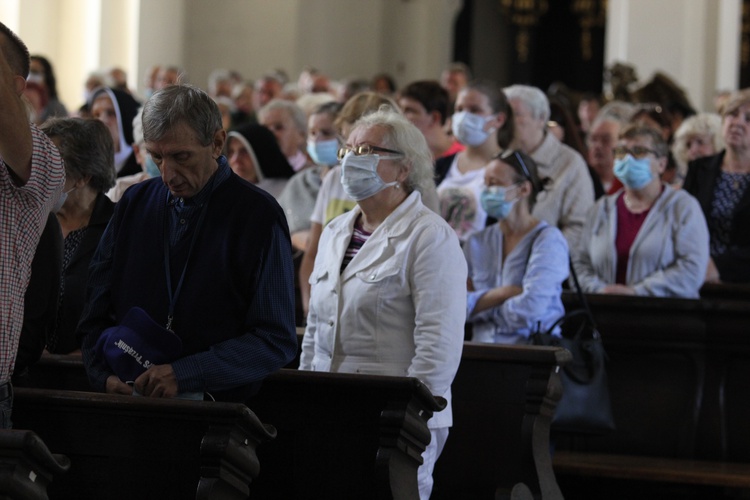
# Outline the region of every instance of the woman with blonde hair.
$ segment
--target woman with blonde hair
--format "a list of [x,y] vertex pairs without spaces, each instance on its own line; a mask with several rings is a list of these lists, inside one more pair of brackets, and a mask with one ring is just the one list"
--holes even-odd
[[684,120],[675,133],[672,148],[672,152],[677,164],[677,172],[674,184],[682,185],[688,170],[688,163],[699,158],[713,155],[724,149],[724,143],[721,133],[721,116],[715,113],[699,113]]

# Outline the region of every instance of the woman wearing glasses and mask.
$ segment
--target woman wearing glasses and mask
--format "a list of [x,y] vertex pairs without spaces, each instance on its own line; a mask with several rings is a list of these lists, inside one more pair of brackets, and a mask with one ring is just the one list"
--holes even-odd
[[584,292],[613,294],[670,297],[697,298],[704,279],[709,257],[709,238],[706,222],[697,200],[682,190],[676,190],[661,181],[660,176],[666,168],[668,148],[660,132],[645,126],[631,126],[622,133],[614,153],[615,159],[614,174],[625,185],[620,191],[599,200],[588,216],[577,252],[573,252],[575,269]]
[[416,377],[426,384],[432,394],[446,398],[449,407],[434,414],[428,423],[433,438],[423,455],[424,463],[419,470],[420,498],[428,499],[432,488],[432,470],[446,440],[451,423],[450,388],[460,360],[464,335],[466,266],[456,234],[444,220],[422,203],[422,192],[434,188],[431,153],[421,132],[398,112],[382,108],[357,120],[342,152],[341,181],[345,192],[358,203],[352,210],[334,219],[323,230],[310,282],[312,286],[307,326],[302,345],[300,369],[308,370]]
[[469,270],[467,316],[472,326],[472,340],[476,342],[511,344],[527,344],[529,335],[539,329],[546,331],[565,313],[561,299],[562,283],[568,277],[569,259],[568,245],[560,230],[532,216],[531,212],[544,183],[538,176],[536,165],[530,157],[520,151],[508,150],[493,159],[485,169],[485,186],[480,199],[483,209],[498,222],[472,235],[463,246]]

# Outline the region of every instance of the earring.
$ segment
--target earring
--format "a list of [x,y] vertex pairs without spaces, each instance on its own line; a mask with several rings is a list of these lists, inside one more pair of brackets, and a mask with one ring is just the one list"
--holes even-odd
[[398,183],[397,182],[394,186],[394,189],[398,189],[400,188],[400,184]]

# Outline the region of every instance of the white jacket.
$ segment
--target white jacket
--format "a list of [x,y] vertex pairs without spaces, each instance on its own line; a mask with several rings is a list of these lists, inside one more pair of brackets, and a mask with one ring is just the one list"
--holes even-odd
[[459,365],[463,345],[466,302],[467,266],[456,234],[444,220],[423,205],[418,192],[413,192],[373,233],[341,274],[340,267],[351,238],[355,221],[361,212],[359,206],[333,220],[324,228],[310,282],[312,287],[308,323],[303,341],[300,369],[312,370],[416,377],[424,383],[434,395],[446,398],[448,405],[444,411],[435,413],[428,424],[430,428],[449,427],[452,423],[450,387]]

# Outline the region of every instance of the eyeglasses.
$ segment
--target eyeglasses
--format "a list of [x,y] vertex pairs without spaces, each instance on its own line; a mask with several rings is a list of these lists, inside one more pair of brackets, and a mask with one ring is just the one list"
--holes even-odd
[[359,146],[351,147],[346,146],[339,148],[337,155],[338,159],[341,160],[351,151],[355,156],[364,156],[374,154],[377,152],[381,152],[390,153],[395,155],[404,156],[402,152],[385,148],[364,144]]
[[655,150],[651,149],[641,146],[634,146],[630,148],[623,146],[617,146],[612,150],[615,158],[620,159],[624,158],[628,154],[637,159],[641,159],[645,157],[649,154],[656,156],[660,156]]

